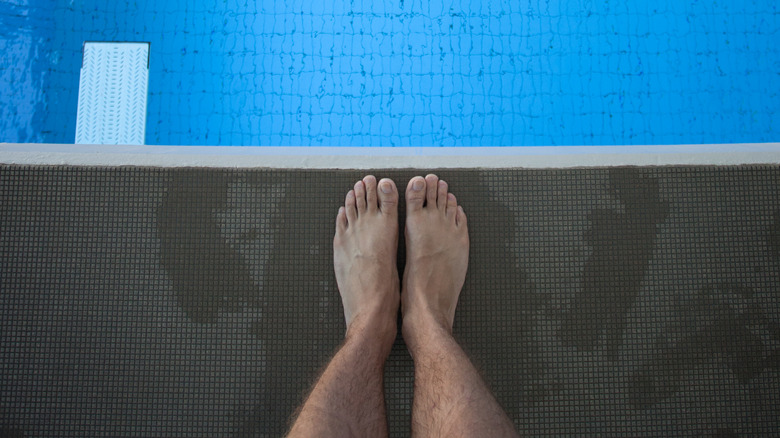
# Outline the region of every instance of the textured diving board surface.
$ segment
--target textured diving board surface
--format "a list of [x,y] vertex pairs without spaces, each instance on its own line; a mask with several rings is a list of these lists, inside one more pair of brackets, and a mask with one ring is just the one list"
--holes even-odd
[[[0,436],[279,436],[316,375],[343,338],[344,322],[332,267],[332,237],[335,215],[349,187],[363,174],[353,171],[243,170],[1,166],[0,175]],[[471,239],[470,267],[456,319],[455,333],[475,361],[520,431],[533,436],[768,436],[780,429],[780,172],[779,166],[440,171],[468,213]],[[408,436],[413,380],[413,364],[400,337],[385,368],[390,435]],[[404,186],[410,177],[427,171],[374,171]]]
[[146,120],[148,77],[149,73],[149,43],[126,43],[86,42],[84,45],[83,62],[79,84],[76,144],[115,144],[144,145]]

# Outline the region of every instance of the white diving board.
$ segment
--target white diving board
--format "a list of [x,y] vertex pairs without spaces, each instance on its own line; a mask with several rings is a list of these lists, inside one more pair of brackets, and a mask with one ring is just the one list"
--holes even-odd
[[149,69],[149,56],[150,44],[145,42],[84,42],[83,55],[79,86],[76,134],[75,144],[85,144],[143,145],[145,141]]

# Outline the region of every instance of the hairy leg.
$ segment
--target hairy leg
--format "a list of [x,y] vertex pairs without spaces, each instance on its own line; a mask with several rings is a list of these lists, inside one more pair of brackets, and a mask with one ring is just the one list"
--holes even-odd
[[294,437],[325,436],[363,436],[382,437],[388,434],[383,385],[384,365],[396,336],[396,322],[400,298],[396,257],[398,233],[398,194],[394,182],[385,178],[377,184],[375,177],[369,175],[357,182],[347,195],[345,205],[338,212],[334,242],[334,264],[336,277],[344,308],[347,330],[344,342],[321,376],[301,409],[289,435]]
[[465,213],[453,194],[449,193],[447,184],[434,175],[415,177],[409,182],[406,192],[407,211],[406,226],[406,240],[407,258],[402,290],[403,336],[415,364],[415,383],[412,422],[412,436],[517,436],[514,426],[485,384],[464,352],[452,336],[452,327],[458,298],[465,279],[468,262],[469,240]]

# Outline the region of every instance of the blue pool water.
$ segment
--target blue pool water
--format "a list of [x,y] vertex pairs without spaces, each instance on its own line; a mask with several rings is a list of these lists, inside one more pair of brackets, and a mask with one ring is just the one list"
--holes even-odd
[[74,142],[81,52],[83,41],[149,41],[151,46],[146,144],[229,145],[358,145],[374,146],[605,145],[767,142],[780,140],[780,17],[776,0],[659,1],[615,0],[578,1],[408,0],[338,0],[331,2],[300,0],[150,0],[90,1],[13,0],[0,3],[0,142]]

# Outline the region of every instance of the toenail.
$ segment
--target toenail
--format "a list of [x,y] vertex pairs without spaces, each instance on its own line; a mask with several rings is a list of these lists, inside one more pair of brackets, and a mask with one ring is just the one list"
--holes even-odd
[[415,180],[412,186],[412,189],[416,191],[418,191],[422,189],[424,185],[424,183],[422,180],[418,179],[416,180]]
[[380,184],[380,188],[382,192],[386,194],[390,194],[392,192],[392,188],[389,182],[385,181]]

